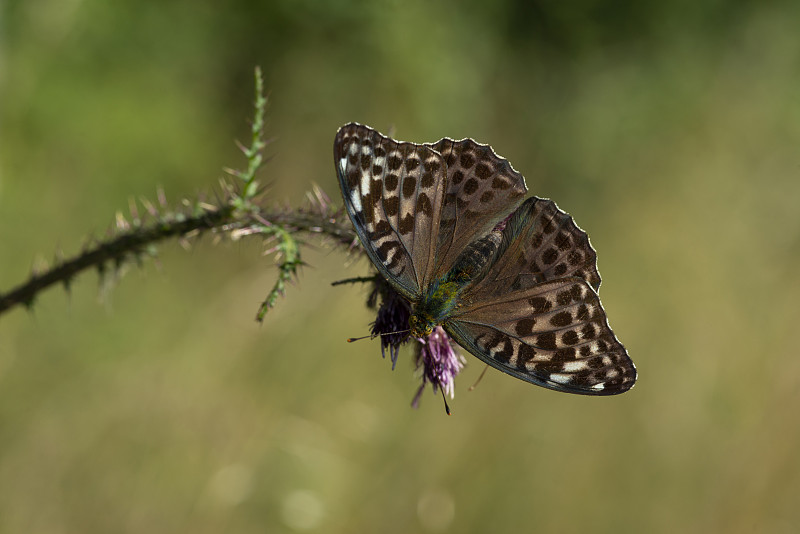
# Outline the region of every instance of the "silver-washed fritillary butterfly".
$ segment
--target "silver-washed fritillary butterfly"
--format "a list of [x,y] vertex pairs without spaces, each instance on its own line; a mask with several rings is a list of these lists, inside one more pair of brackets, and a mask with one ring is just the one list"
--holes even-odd
[[465,349],[492,367],[523,380],[558,391],[589,395],[614,395],[631,389],[637,377],[635,366],[609,326],[597,293],[601,281],[596,265],[596,255],[585,232],[551,200],[534,197],[524,199],[527,190],[523,176],[489,147],[468,139],[457,141],[446,138],[430,145],[395,141],[368,127],[353,122],[342,127],[335,137],[334,157],[345,206],[366,253],[389,284],[412,305],[410,325],[411,336],[424,337],[439,325]]

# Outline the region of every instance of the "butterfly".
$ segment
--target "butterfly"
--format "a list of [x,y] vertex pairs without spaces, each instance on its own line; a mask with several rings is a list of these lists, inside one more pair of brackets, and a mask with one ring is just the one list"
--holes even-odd
[[615,395],[632,388],[637,376],[634,364],[610,328],[597,293],[601,281],[596,264],[596,254],[586,234],[553,201],[533,196],[525,199],[527,188],[523,176],[489,147],[468,139],[457,141],[446,137],[430,145],[395,141],[367,126],[351,122],[338,130],[334,144],[334,159],[346,210],[367,255],[384,278],[411,305],[410,336],[426,337],[440,324],[453,340],[485,363],[516,378],[557,391],[588,395]]

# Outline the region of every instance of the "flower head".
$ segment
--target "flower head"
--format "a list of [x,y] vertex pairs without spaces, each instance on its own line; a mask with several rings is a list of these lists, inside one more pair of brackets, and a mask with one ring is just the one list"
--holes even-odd
[[380,336],[382,356],[384,357],[388,348],[393,370],[396,366],[400,345],[413,339],[417,340],[416,368],[421,370],[422,382],[412,401],[412,406],[416,408],[426,385],[430,382],[434,392],[441,390],[443,395],[454,396],[454,379],[466,363],[464,358],[456,352],[448,335],[441,326],[436,326],[429,335],[422,337],[412,337],[409,333],[409,323],[411,316],[411,305],[391,287],[381,276],[376,276],[374,284],[374,288],[368,299],[367,303],[370,308],[379,308],[371,330],[372,337]]
[[371,307],[375,306],[378,296],[382,297],[376,319],[372,325],[371,333],[373,337],[379,336],[381,341],[381,349],[383,358],[388,347],[393,371],[396,365],[400,345],[409,340],[408,331],[409,327],[410,309],[408,303],[381,278],[377,276],[374,289],[367,302]]
[[451,340],[447,334],[441,326],[437,326],[427,338],[417,338],[420,343],[416,361],[417,369],[422,368],[422,383],[412,402],[412,406],[417,407],[422,393],[427,383],[431,383],[434,392],[441,389],[443,393],[453,398],[454,394],[454,378],[461,370],[465,363],[464,358],[454,350]]

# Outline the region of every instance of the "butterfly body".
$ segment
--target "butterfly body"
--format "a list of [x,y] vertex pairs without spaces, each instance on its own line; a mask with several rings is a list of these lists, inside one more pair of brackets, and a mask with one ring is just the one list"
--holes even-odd
[[411,330],[411,335],[415,337],[422,337],[430,334],[433,328],[446,323],[448,319],[455,316],[463,294],[481,275],[486,266],[491,264],[491,260],[496,253],[500,244],[500,232],[492,232],[491,234],[469,245],[456,261],[455,265],[450,269],[444,277],[431,283],[430,287],[424,292],[422,299],[412,305]]
[[595,252],[584,232],[550,200],[533,197],[523,200],[527,189],[524,178],[489,147],[468,139],[457,141],[446,138],[428,145],[395,141],[368,127],[353,122],[340,128],[334,144],[334,156],[345,205],[367,256],[390,285],[411,304],[410,330],[413,337],[426,337],[439,324],[460,345],[486,363],[517,378],[558,391],[590,395],[610,395],[625,392],[635,383],[636,371],[626,351],[610,329],[597,293],[600,283]]

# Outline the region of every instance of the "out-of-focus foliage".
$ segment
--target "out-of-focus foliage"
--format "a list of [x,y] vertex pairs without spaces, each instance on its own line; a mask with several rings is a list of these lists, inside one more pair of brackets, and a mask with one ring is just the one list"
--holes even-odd
[[247,140],[254,65],[262,65],[271,100],[268,133],[276,138],[264,176],[276,200],[297,204],[314,181],[338,196],[330,149],[337,126],[354,119],[416,142],[467,136],[490,144],[526,176],[532,194],[554,198],[592,236],[604,281],[601,294],[612,325],[639,367],[640,383],[621,398],[598,399],[555,394],[490,371],[475,391],[466,391],[483,367],[473,358],[457,384],[452,418],[445,416],[439,399],[427,393],[418,411],[408,408],[416,386],[410,354],[401,354],[396,372],[380,357],[378,341],[347,345],[344,338],[369,332],[365,293],[354,287],[329,287],[330,281],[367,273],[367,265],[321,248],[261,328],[252,319],[275,274],[255,246],[201,243],[191,251],[164,249],[160,268],[131,273],[100,306],[92,277],[78,279],[69,298],[55,289],[42,297],[31,315],[19,310],[0,320],[0,531],[5,532],[569,532],[793,532],[799,527],[800,363],[794,338],[800,263],[800,4],[793,2],[478,1],[364,0],[192,1],[6,0],[0,13],[0,283],[4,289],[24,279],[37,253],[76,252],[87,231],[101,233],[130,196],[151,195],[162,184],[171,198],[212,187],[221,170],[241,161],[232,139]]

